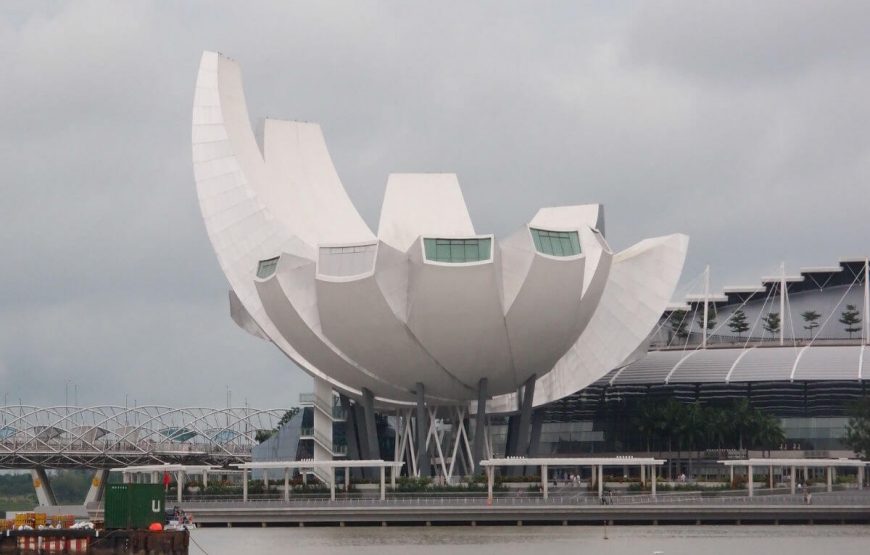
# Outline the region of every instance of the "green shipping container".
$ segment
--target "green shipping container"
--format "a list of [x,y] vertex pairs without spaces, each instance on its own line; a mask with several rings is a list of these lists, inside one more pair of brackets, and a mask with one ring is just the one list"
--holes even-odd
[[163,484],[107,484],[105,495],[105,529],[147,529],[150,524],[156,522],[163,524],[165,520],[165,494]]

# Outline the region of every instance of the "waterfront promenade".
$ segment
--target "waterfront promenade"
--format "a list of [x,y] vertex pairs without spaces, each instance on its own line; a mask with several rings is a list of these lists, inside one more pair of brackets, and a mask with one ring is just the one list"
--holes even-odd
[[[185,501],[180,505],[186,512],[193,515],[198,526],[421,525],[513,525],[536,524],[568,525],[575,524],[746,524],[755,523],[778,524],[801,523],[870,523],[870,491],[842,490],[831,492],[813,492],[811,503],[807,503],[804,496],[767,492],[755,497],[729,493],[713,495],[697,493],[637,494],[614,495],[601,501],[595,495],[554,493],[546,500],[538,496],[509,494],[495,497],[490,503],[484,495],[391,495],[384,500],[366,496],[340,498],[333,501],[319,497],[298,497],[291,500],[251,500],[246,503],[228,499]],[[100,510],[91,513],[99,519]]]

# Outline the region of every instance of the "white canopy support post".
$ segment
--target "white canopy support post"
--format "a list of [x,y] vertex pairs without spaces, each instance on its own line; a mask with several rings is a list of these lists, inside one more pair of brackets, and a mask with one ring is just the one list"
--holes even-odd
[[603,472],[603,466],[599,464],[597,473],[598,475],[598,493],[599,499],[603,498],[604,477]]
[[182,501],[182,497],[184,485],[184,473],[181,469],[177,473],[177,502],[180,504]]
[[330,500],[335,502],[335,467],[330,465]]
[[754,492],[753,468],[752,465],[747,465],[747,476],[748,496],[753,498]]
[[826,480],[827,492],[832,492],[832,466],[828,466],[827,468],[826,466]]
[[269,485],[268,470],[265,468],[262,469],[263,475],[262,480],[263,482],[264,488],[264,492],[267,496],[268,495],[269,491]]
[[796,468],[793,464],[790,468],[791,474],[790,480],[791,492],[792,495],[795,495],[796,491]]
[[774,466],[770,465],[768,471],[769,469],[769,488],[772,489],[774,488],[774,477],[773,470]]
[[865,344],[870,346],[870,257],[865,258],[864,275],[864,316]]
[[734,487],[734,467],[733,465],[729,465],[729,474],[730,480],[729,489],[733,489]]
[[785,297],[787,293],[787,289],[785,271],[785,264],[783,261],[781,264],[780,298],[780,328],[779,332],[780,346],[784,345],[785,315]]
[[657,472],[657,469],[654,465],[651,468],[651,494],[654,499],[656,496]]
[[640,468],[640,482],[642,488],[646,485],[646,469],[645,465],[641,465]]
[[289,503],[289,488],[290,490],[289,482],[290,468],[284,468],[284,501]]
[[242,484],[243,498],[243,502],[248,502],[248,470],[246,467],[242,469]]
[[380,465],[380,500],[383,501],[385,500],[385,467]]
[[346,494],[350,492],[349,487],[350,489],[350,471],[349,467],[345,467],[344,470],[345,490]]
[[488,499],[488,503],[491,504],[493,500],[493,479],[494,467],[490,466],[486,466],[487,484]]
[[864,477],[865,472],[865,468],[862,466],[857,468],[857,486],[859,490],[863,490],[865,475]]
[[202,472],[202,482],[203,488],[204,490],[208,488],[208,469],[204,468]]
[[390,472],[391,488],[394,492],[395,491],[396,485],[396,474],[399,468],[398,466],[394,465],[393,464],[390,468]]
[[541,478],[543,498],[544,500],[548,500],[548,466],[544,463],[541,467]]

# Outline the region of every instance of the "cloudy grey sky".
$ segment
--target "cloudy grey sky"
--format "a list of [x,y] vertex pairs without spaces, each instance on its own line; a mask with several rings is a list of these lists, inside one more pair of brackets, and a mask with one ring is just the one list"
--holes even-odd
[[426,2],[38,2],[27,0],[0,4],[0,357],[0,397],[40,404],[64,402],[65,383],[77,384],[81,403],[155,403],[223,406],[228,384],[235,402],[264,406],[291,406],[311,382],[273,347],[238,330],[228,316],[225,281],[208,242],[196,202],[190,155],[190,114],[197,67],[202,49],[222,51],[241,62],[251,115],[320,121],[340,176],[365,219],[375,229],[387,174],[394,171],[456,171],[478,231],[504,235],[529,220],[539,206],[594,202],[606,204],[608,239],[619,249],[645,237],[681,231],[692,236],[685,282],[712,263],[715,285],[754,283],[784,260],[788,268],[835,263],[838,257],[870,255],[870,3],[861,1],[733,0],[718,2]]

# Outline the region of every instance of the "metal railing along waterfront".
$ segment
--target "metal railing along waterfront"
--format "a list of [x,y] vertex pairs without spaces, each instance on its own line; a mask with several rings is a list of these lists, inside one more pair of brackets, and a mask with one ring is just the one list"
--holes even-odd
[[249,495],[249,501],[243,505],[239,496],[188,497],[183,500],[185,507],[262,507],[357,507],[390,507],[394,506],[415,507],[510,506],[521,507],[572,506],[584,507],[633,506],[659,506],[663,505],[719,507],[760,506],[791,506],[810,505],[833,506],[859,506],[870,507],[870,493],[859,493],[855,490],[829,493],[814,493],[809,504],[803,494],[775,494],[751,497],[745,495],[702,495],[695,493],[668,493],[654,496],[650,494],[627,494],[607,496],[601,499],[595,494],[581,493],[570,495],[551,495],[547,500],[538,495],[496,494],[490,503],[485,495],[458,494],[454,495],[422,494],[418,493],[408,494],[388,493],[384,501],[376,497],[358,494],[337,494],[336,500],[331,501],[328,494],[292,494],[289,501],[283,500],[283,494]]

